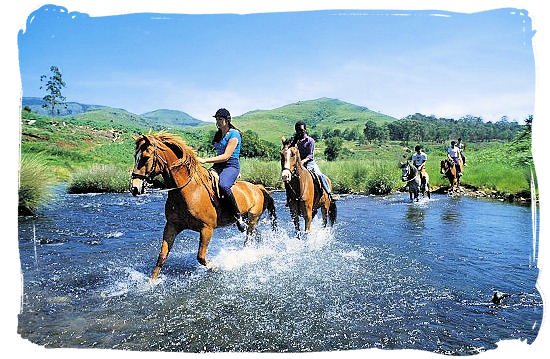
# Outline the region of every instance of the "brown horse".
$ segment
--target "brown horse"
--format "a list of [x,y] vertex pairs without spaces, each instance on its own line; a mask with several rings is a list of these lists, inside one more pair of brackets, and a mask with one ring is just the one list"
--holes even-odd
[[459,159],[459,164],[458,168],[451,160],[447,159],[441,161],[440,169],[440,173],[447,177],[449,181],[450,185],[449,192],[453,192],[456,190],[460,190],[460,177],[458,174],[459,170],[461,173],[463,168],[461,159]]
[[[235,219],[232,213],[221,208],[213,185],[213,181],[207,170],[201,166],[194,150],[190,147],[179,137],[165,132],[155,134],[138,136],[135,140],[135,163],[131,177],[130,189],[134,197],[144,192],[145,182],[151,182],[156,175],[161,174],[167,187],[168,197],[165,206],[166,224],[164,228],[162,244],[156,265],[151,276],[152,280],[157,278],[164,264],[176,237],[182,230],[189,229],[200,233],[200,238],[197,259],[200,264],[210,267],[209,263],[206,258],[207,249],[213,233],[214,228],[235,223]],[[261,185],[256,185],[242,181],[237,181],[232,188],[239,209],[248,222],[247,239],[254,233],[255,226],[263,212],[268,208],[272,221],[272,226],[276,226],[276,215],[273,200],[268,191]]]
[[[289,141],[282,137],[283,147],[281,151],[281,177],[285,186],[287,201],[296,231],[299,233],[300,229],[300,221],[299,216],[303,216],[305,223],[305,231],[309,232],[312,219],[320,208],[322,213],[323,225],[327,226],[327,217],[332,227],[336,219],[337,209],[335,202],[330,200],[329,196],[322,188],[319,177],[302,166],[299,152],[297,148],[293,146],[291,148]],[[330,180],[327,176],[327,181],[331,189],[333,187]]]

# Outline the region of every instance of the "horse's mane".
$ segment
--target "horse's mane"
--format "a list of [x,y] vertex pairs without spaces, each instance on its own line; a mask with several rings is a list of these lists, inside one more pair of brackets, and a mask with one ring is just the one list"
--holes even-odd
[[182,167],[186,168],[190,176],[204,180],[208,179],[208,172],[200,163],[194,149],[186,144],[185,141],[178,136],[167,132],[162,131],[157,133],[139,136],[136,140],[136,153],[142,140],[149,141],[151,144],[156,145],[159,150],[166,151],[172,151],[178,159],[175,163],[171,165],[171,169],[178,171]]

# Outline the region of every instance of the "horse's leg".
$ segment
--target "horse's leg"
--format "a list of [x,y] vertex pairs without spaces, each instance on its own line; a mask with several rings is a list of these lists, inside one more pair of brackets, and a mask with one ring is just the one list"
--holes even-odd
[[253,236],[257,239],[259,238],[258,233],[255,229],[255,227],[260,217],[258,214],[258,216],[254,216],[250,215],[252,217],[249,217],[245,240],[245,245],[247,245],[251,237],[253,237]]
[[208,262],[206,259],[206,255],[207,249],[213,233],[213,229],[212,227],[204,226],[200,231],[200,236],[199,247],[197,257],[198,262],[203,265],[208,267]]
[[167,222],[164,228],[163,235],[163,239],[160,252],[158,258],[156,265],[152,272],[151,279],[157,279],[161,269],[165,262],[174,242],[175,238],[181,231],[176,225],[170,222]]
[[330,201],[327,197],[327,200],[322,204],[321,208],[321,212],[322,216],[323,226],[326,227],[328,222],[328,215],[330,203]]
[[299,234],[300,230],[300,223],[299,212],[298,203],[294,201],[289,201],[289,206],[291,217],[293,221],[296,233],[297,234]]
[[300,208],[301,212],[303,215],[305,223],[305,232],[308,233],[310,232],[310,228],[312,220],[312,215],[313,209],[311,204],[307,203],[305,202],[307,201],[300,201]]

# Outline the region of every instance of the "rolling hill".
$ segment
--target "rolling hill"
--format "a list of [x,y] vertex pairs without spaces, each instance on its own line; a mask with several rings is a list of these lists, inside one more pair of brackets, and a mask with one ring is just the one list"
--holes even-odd
[[234,118],[235,125],[242,130],[251,130],[259,134],[261,138],[278,144],[282,135],[288,136],[294,132],[294,124],[301,119],[307,124],[309,132],[320,132],[328,128],[332,129],[337,128],[343,130],[347,128],[358,128],[362,133],[366,120],[372,120],[378,124],[396,120],[395,118],[370,110],[365,107],[359,106],[336,99],[322,98],[316,100],[302,101],[271,110],[254,110]]
[[153,111],[139,115],[148,122],[152,124],[162,124],[167,127],[171,128],[194,127],[212,124],[207,122],[199,120],[195,118],[184,112],[175,110],[163,109]]

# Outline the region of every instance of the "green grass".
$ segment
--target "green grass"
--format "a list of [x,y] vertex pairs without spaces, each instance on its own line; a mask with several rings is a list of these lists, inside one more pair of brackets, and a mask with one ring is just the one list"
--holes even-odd
[[[133,127],[135,119],[128,112],[121,115],[113,109],[91,110],[86,118],[55,118],[22,111],[22,138],[21,149],[23,156],[32,153],[39,157],[48,172],[58,181],[80,181],[79,188],[97,191],[126,191],[129,170],[133,164],[134,141],[130,137],[146,130],[139,130]],[[323,161],[324,141],[318,141],[316,145],[316,158],[322,171],[331,178],[336,192],[345,193],[351,192],[381,194],[401,187],[399,163],[406,156],[410,156],[416,143],[403,144],[395,141],[362,144],[352,141],[343,141],[343,156],[334,162]],[[530,191],[530,178],[533,167],[530,135],[513,142],[496,142],[466,143],[468,163],[461,183],[485,190],[514,194]],[[324,117],[316,126],[332,125],[341,129],[356,120],[358,113],[368,116],[380,115],[366,109],[336,100],[322,99],[302,102],[270,111],[267,117],[265,111],[255,111],[236,118],[235,123],[244,131],[247,123],[265,139],[273,138],[279,147],[280,133],[292,134],[294,121],[301,117],[307,117],[320,109],[324,111]],[[241,158],[242,179],[274,188],[282,188],[279,162]],[[446,157],[447,143],[421,143],[429,157],[427,167],[432,187],[447,186],[448,182],[439,172],[440,161]],[[214,125],[191,129],[170,131],[180,135],[204,157],[213,154],[209,141]],[[97,179],[104,172],[109,172],[113,178],[123,178],[119,184]],[[111,124],[120,132],[120,137],[113,142]],[[88,173],[93,184],[87,185],[81,173]],[[262,136],[260,131],[268,131],[270,135]],[[380,122],[390,119],[380,118]]]
[[51,190],[51,186],[54,181],[54,177],[48,167],[44,159],[37,155],[27,154],[22,154],[21,161],[20,175],[18,212],[22,215],[30,215],[35,214],[37,209],[48,201],[52,197]]
[[280,162],[276,161],[265,161],[253,158],[249,159],[244,158],[240,160],[241,166],[241,176],[240,180],[248,181],[252,183],[262,184],[266,187],[281,189],[284,187],[281,178],[281,169]]
[[117,193],[128,191],[129,179],[129,171],[110,165],[95,165],[87,169],[77,172],[70,181],[67,189],[68,193],[101,193],[105,192],[110,193],[116,192]]

